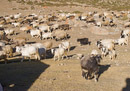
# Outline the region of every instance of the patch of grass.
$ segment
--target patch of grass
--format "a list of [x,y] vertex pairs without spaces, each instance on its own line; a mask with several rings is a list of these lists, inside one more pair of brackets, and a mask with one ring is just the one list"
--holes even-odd
[[21,10],[28,10],[28,8],[26,7],[22,7],[24,8],[18,8]]
[[12,8],[12,10],[18,10],[16,8]]
[[24,3],[26,2],[23,0],[18,0],[17,3],[25,4]]
[[31,6],[31,10],[34,10],[36,8],[33,6]]
[[29,5],[33,5],[33,2],[31,1],[25,2]]
[[57,11],[57,13],[63,13],[67,14],[71,12],[65,11]]
[[13,0],[8,0],[10,2]]
[[126,16],[123,17],[119,19],[122,20],[124,21],[129,19],[128,18],[127,16]]
[[80,14],[84,12],[78,11],[73,11],[72,13]]
[[[32,2],[31,0],[23,1],[25,0],[16,0],[17,2],[21,3],[25,3],[29,5],[33,5],[48,6],[58,6],[56,7],[61,6],[69,6],[67,5],[71,6],[75,5],[73,6],[77,5],[73,3],[77,2],[76,3],[84,4],[95,7],[104,8],[111,10],[119,10],[117,11],[126,10],[130,10],[130,1],[128,0],[48,0],[44,1],[46,0],[41,0],[41,2],[37,2],[37,1]],[[10,2],[15,0],[9,0],[8,0]],[[53,2],[55,3],[52,3]]]

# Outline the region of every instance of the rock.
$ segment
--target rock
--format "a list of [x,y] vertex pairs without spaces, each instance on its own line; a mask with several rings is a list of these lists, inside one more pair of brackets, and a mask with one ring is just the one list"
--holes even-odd
[[56,78],[51,79],[54,80],[56,80]]
[[71,78],[70,74],[69,76],[68,74],[68,78]]
[[14,87],[15,84],[10,84],[9,87]]
[[62,72],[64,73],[66,73],[70,72],[66,70],[64,71]]
[[64,64],[65,63],[62,63],[58,64],[58,66],[63,66]]

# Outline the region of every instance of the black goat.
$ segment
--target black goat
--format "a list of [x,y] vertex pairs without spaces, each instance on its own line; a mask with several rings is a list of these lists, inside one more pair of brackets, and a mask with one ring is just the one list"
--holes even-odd
[[84,45],[90,44],[89,45],[92,43],[87,39],[89,38],[81,38],[76,40],[78,41],[76,42],[80,42],[81,46]]
[[[86,78],[84,79],[88,79],[88,76],[90,80],[91,79],[94,77],[94,78],[97,83],[98,79],[98,75],[97,77],[99,70],[99,65],[101,58],[102,60],[101,55],[100,56],[99,54],[95,56],[93,55],[86,57],[88,56],[83,56],[81,59],[81,66],[82,72],[82,76]],[[86,75],[87,73],[87,77]],[[87,71],[87,72],[86,73],[86,71]]]

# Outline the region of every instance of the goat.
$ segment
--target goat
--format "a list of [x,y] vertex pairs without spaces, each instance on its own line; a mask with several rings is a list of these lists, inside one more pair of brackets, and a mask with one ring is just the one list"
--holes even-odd
[[4,31],[6,35],[11,35],[15,34],[15,31],[12,29],[8,29],[4,30]]
[[0,40],[4,40],[9,41],[9,40],[6,35],[4,31],[0,31]]
[[22,13],[18,13],[14,15],[15,20],[16,19],[20,18],[21,14]]
[[27,40],[26,38],[18,37],[19,38],[14,38],[13,37],[12,42],[16,44],[17,47],[19,45],[20,46],[25,44]]
[[33,37],[37,36],[38,38],[41,37],[41,31],[37,29],[33,30],[30,30],[30,33],[32,37]]
[[10,45],[6,45],[2,47],[2,50],[6,53],[7,57],[13,57],[13,47]]
[[65,49],[61,47],[62,48],[59,48],[51,49],[51,53],[54,54],[54,61],[56,61],[56,57],[59,58],[57,60],[60,61],[61,56],[63,60],[63,58],[65,53]]
[[7,63],[7,57],[6,53],[2,50],[0,52],[0,60],[3,59],[4,59],[6,65]]
[[78,41],[76,42],[80,42],[81,47],[83,45],[89,44],[90,46],[90,40],[89,42],[88,38],[81,38],[76,40]]
[[20,25],[20,23],[18,22],[14,22],[11,24],[15,27],[21,26]]
[[0,40],[0,46],[5,46],[5,42],[1,42]]
[[[113,55],[115,55],[116,58],[116,55],[115,52],[114,52],[115,51],[115,44],[116,43],[115,40],[112,39],[104,39],[104,40],[97,41],[97,45],[99,49],[101,49],[102,55],[103,57],[106,56],[106,55],[111,53],[111,54],[114,53]],[[113,50],[114,50],[114,51]],[[112,58],[111,58],[112,59]]]
[[125,29],[127,27],[130,27],[130,22],[126,22],[124,25]]
[[68,24],[62,24],[61,26],[60,24],[58,28],[62,30],[69,30],[70,29],[70,25]]
[[67,49],[69,53],[70,49],[70,42],[68,41],[64,41],[66,42],[61,42],[63,43],[59,44],[59,49],[61,47],[65,49],[66,51]]
[[42,44],[46,47],[44,48],[51,48],[53,44],[51,41],[46,41]]
[[31,59],[32,55],[33,57],[34,55],[36,60],[40,60],[40,56],[38,50],[38,48],[36,48],[33,46],[25,46],[27,47],[21,46],[23,47],[16,46],[16,51],[17,53],[21,53],[22,54],[22,58],[21,62],[23,62],[24,58],[25,57],[29,57],[29,61],[31,61],[30,57]]
[[56,40],[56,41],[66,39],[68,38],[68,34],[64,31],[58,30],[56,32],[55,30],[54,36]]
[[126,45],[124,44],[128,45],[128,36],[123,37],[125,38],[120,38],[116,40],[116,43],[119,45]]
[[[80,61],[81,64],[82,76],[86,78],[84,79],[88,79],[88,77],[91,78],[93,78],[93,75],[96,83],[98,80],[98,75],[97,77],[99,70],[99,65],[101,58],[102,60],[101,55],[97,54],[99,55],[94,55],[84,56],[80,58],[81,62]],[[87,71],[87,75],[86,77],[86,72],[84,71]]]
[[49,38],[53,39],[53,36],[51,32],[47,33],[43,33],[42,35],[42,39],[48,39]]
[[21,31],[27,32],[28,33],[31,28],[32,30],[32,27],[30,26],[24,26],[26,27],[21,27],[20,30]]
[[40,31],[43,32],[47,32],[45,31],[50,32],[51,32],[50,26],[49,26],[45,24],[42,24],[38,26],[38,29],[42,30]]
[[122,30],[121,33],[121,38],[124,38],[125,36],[129,36],[130,32],[130,29],[124,29],[126,30]]

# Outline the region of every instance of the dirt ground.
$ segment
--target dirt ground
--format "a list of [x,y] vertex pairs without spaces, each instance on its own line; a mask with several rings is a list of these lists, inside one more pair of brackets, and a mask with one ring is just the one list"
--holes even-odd
[[[122,46],[116,46],[117,57],[116,59],[111,61],[109,57],[105,57],[101,62],[100,72],[99,78],[97,83],[92,79],[93,80],[88,80],[84,79],[81,75],[80,60],[79,60],[75,58],[66,59],[59,61],[54,61],[53,58],[49,58],[44,60],[41,60],[41,62],[36,61],[28,62],[28,59],[21,63],[20,58],[16,57],[9,59],[9,63],[7,64],[0,63],[0,83],[4,86],[4,90],[7,91],[130,91],[130,46],[129,48],[130,43],[129,39],[129,45]],[[116,31],[110,30],[111,33],[107,35],[98,35],[94,34],[89,31],[89,28],[82,28],[78,26],[76,26],[67,32],[69,33],[71,37],[69,40],[71,43],[71,50],[68,54],[68,56],[71,56],[78,53],[86,54],[90,54],[93,49],[100,51],[96,46],[95,44],[97,40],[101,39],[108,38],[116,39],[120,37],[120,31],[114,32]],[[46,9],[38,6],[33,10],[30,9],[26,10],[22,10],[18,9],[16,10],[12,10],[12,8],[26,7],[31,8],[29,7],[31,6],[18,4],[14,2],[9,2],[5,0],[0,1],[0,15],[5,15],[14,14],[20,12],[24,15],[31,14],[29,13],[34,13],[38,14],[40,9],[41,10],[43,14],[50,13],[54,12],[58,10],[62,10],[71,12],[75,10],[79,10],[83,12],[90,11],[106,11],[104,10],[98,9],[90,7],[72,6],[73,7],[68,6],[60,7],[47,7]],[[88,38],[90,42],[91,40],[91,45],[86,45],[80,46],[78,42],[77,43],[77,38]],[[44,40],[37,39],[33,38],[32,39],[30,35],[20,33],[19,35],[15,35],[12,37],[22,36],[26,37],[30,39],[29,41],[44,42]],[[56,42],[52,39],[53,45],[54,43],[53,47],[56,47],[62,41]],[[8,36],[11,37],[13,36]]]

